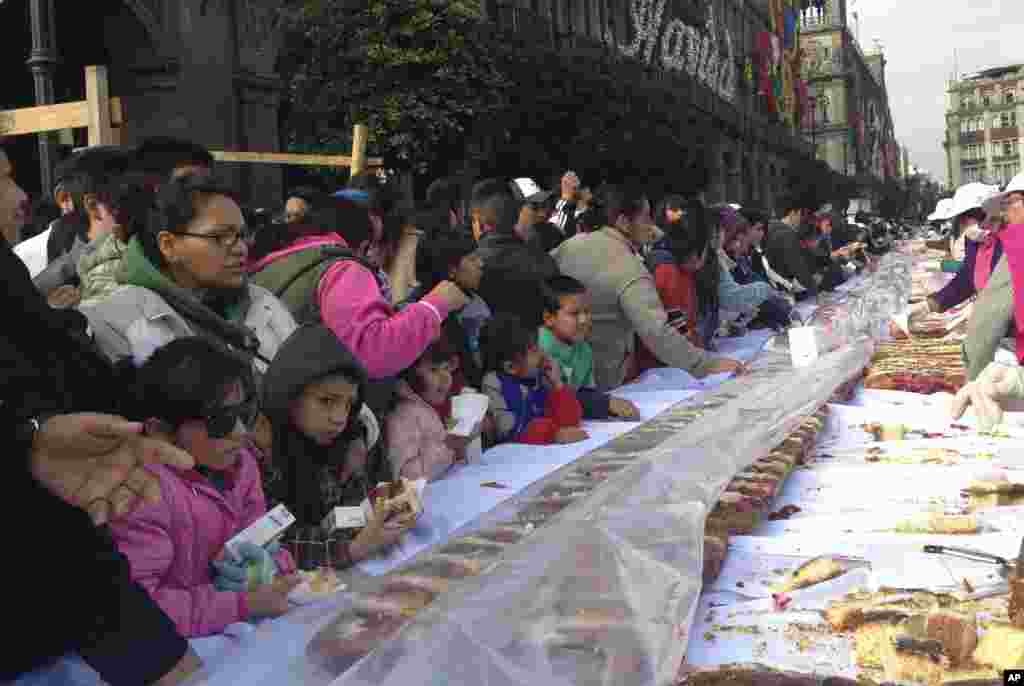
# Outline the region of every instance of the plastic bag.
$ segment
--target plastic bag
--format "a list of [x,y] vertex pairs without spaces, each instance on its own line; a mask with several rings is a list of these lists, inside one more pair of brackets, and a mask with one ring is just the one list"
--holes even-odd
[[[560,684],[650,685],[671,683],[682,661],[702,585],[704,520],[733,476],[776,446],[799,422],[825,402],[836,388],[860,373],[870,357],[872,344],[867,341],[823,357],[813,366],[793,371],[788,355],[767,354],[755,362],[750,373],[729,382],[696,403],[677,405],[649,422],[536,483],[456,534],[467,534],[511,524],[532,532],[483,560],[476,573],[450,580],[448,591],[438,595],[368,656],[334,663],[339,686],[431,684],[509,686]],[[348,619],[343,612],[328,635],[322,632],[306,654],[321,666],[331,662],[323,647]],[[412,562],[411,566],[444,557],[432,549]]]

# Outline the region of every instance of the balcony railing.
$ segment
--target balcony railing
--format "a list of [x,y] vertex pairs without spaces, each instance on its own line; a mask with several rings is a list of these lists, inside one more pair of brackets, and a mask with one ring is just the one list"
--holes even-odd
[[801,27],[812,30],[826,28],[839,28],[839,25],[832,21],[832,17],[827,13],[819,15],[815,12],[808,11],[801,14]]

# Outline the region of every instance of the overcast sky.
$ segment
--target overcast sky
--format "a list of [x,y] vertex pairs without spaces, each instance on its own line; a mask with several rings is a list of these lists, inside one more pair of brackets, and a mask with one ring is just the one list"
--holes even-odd
[[886,59],[886,78],[896,137],[909,148],[912,162],[944,182],[946,175],[945,153],[943,149],[946,82],[953,72],[953,51],[956,47],[959,73],[968,73],[989,67],[1024,62],[1024,3],[1020,0],[847,0],[851,30],[856,30],[852,12],[858,13],[860,19],[859,42],[866,51],[872,49],[875,37],[881,41]]

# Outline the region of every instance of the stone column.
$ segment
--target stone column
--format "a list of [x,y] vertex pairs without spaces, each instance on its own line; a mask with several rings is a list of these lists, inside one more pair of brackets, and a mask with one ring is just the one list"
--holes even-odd
[[[49,105],[54,103],[54,73],[58,60],[55,25],[54,0],[31,0],[30,5],[32,40],[32,50],[27,63],[33,75],[36,101],[36,105]],[[39,144],[41,183],[43,192],[49,195],[53,190],[53,176],[55,162],[53,133],[41,133],[38,138]]]

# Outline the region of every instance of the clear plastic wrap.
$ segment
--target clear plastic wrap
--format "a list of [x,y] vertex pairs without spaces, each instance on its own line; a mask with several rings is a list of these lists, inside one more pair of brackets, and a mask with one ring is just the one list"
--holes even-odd
[[[357,610],[347,610],[312,642],[306,655],[320,666],[341,673],[336,685],[410,686],[416,684],[512,686],[579,684],[640,686],[672,683],[682,661],[702,585],[705,518],[733,476],[770,451],[808,415],[826,402],[836,388],[860,373],[871,355],[871,343],[866,341],[820,358],[813,366],[794,371],[787,354],[769,353],[758,360],[749,374],[726,383],[697,403],[677,406],[535,484],[455,534],[493,543],[493,532],[511,530],[510,541],[461,578],[449,579],[448,590],[417,612],[409,600],[400,630],[367,655],[330,660],[331,646]],[[381,591],[398,575],[437,568],[438,550],[428,550],[403,569],[378,581]],[[385,607],[377,614],[395,616]]]

